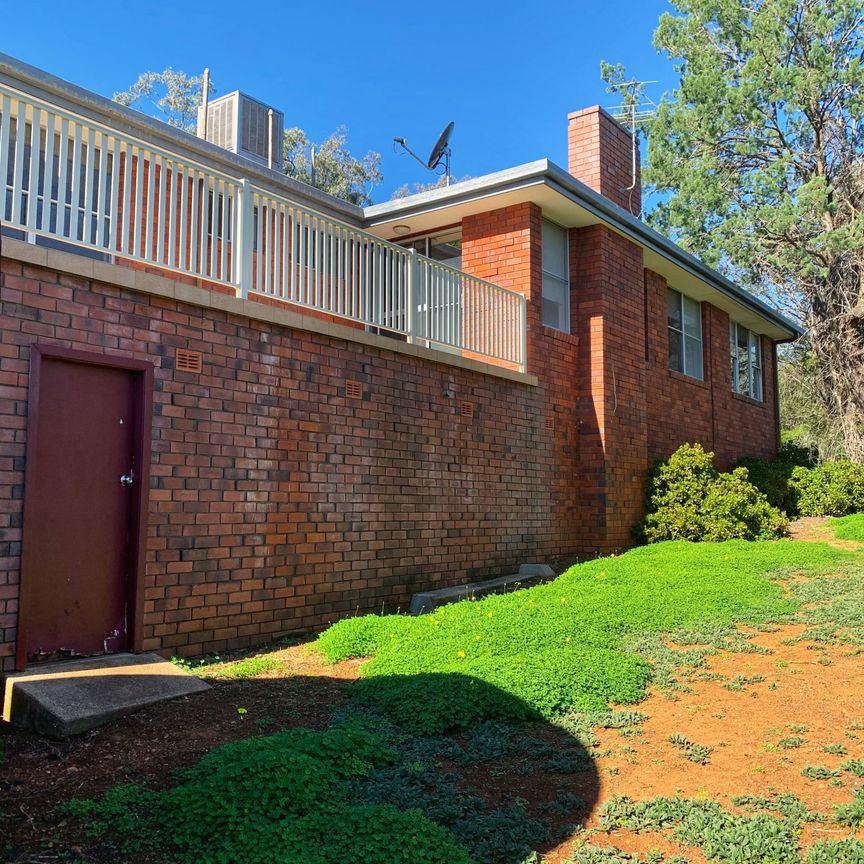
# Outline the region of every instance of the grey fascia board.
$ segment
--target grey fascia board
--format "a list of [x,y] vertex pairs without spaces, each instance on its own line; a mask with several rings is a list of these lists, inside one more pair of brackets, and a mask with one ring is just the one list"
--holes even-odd
[[397,216],[409,216],[442,207],[446,207],[543,182],[544,177],[550,164],[546,159],[536,161],[456,183],[451,186],[436,189],[366,207],[364,211],[366,225],[371,226],[379,222],[392,219]]
[[803,335],[802,329],[770,306],[737,285],[623,209],[575,178],[562,168],[546,158],[482,177],[366,208],[365,213],[367,226],[402,216],[406,218],[416,214],[534,185],[544,184],[570,199],[605,223],[647,248],[666,258],[695,277],[789,333],[789,342]]
[[213,165],[216,169],[236,178],[248,178],[270,191],[290,198],[327,214],[359,226],[364,216],[362,208],[253,162],[177,128],[80,87],[0,52],[0,81],[15,89],[20,89],[66,110],[95,120],[122,134],[127,134],[188,159]]

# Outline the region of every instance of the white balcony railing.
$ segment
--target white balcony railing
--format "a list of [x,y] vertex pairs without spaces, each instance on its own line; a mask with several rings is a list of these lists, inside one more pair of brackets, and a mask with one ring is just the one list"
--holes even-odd
[[521,369],[525,368],[525,297],[444,265],[289,200],[280,194],[155,146],[103,124],[0,84],[0,221],[6,227],[95,250],[115,260],[138,262],[233,287],[240,296],[263,295],[385,331],[428,345]]

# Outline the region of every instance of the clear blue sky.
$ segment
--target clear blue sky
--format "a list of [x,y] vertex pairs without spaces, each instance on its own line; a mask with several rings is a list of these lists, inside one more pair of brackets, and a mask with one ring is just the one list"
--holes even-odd
[[218,95],[238,88],[284,111],[287,124],[303,127],[314,141],[322,139],[341,123],[349,127],[349,149],[357,155],[373,149],[381,152],[384,183],[373,190],[374,200],[386,200],[399,185],[432,179],[417,163],[392,151],[392,137],[403,135],[414,149],[425,156],[441,128],[452,119],[456,124],[452,145],[454,174],[475,176],[543,157],[566,166],[566,114],[597,102],[607,106],[614,102],[599,78],[599,61],[622,62],[640,79],[660,79],[649,91],[655,97],[676,84],[671,66],[652,48],[652,35],[660,15],[671,8],[665,0],[522,0],[516,3],[467,0],[434,4],[385,0],[252,3],[190,0],[135,2],[43,0],[9,3],[0,32],[0,50],[107,97],[129,85],[140,72],[171,67],[194,74],[209,66]]

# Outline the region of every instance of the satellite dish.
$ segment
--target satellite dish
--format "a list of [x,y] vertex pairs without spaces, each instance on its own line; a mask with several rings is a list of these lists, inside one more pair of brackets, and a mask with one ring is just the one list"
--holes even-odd
[[437,167],[443,157],[445,156],[455,123],[451,121],[440,134],[432,150],[427,163],[427,167],[431,170]]
[[429,158],[425,161],[407,145],[405,138],[394,138],[394,152],[397,145],[410,155],[427,170],[434,170],[444,161],[444,174],[448,187],[451,180],[451,172],[450,161],[451,153],[449,142],[455,123],[451,121],[440,134],[431,152]]

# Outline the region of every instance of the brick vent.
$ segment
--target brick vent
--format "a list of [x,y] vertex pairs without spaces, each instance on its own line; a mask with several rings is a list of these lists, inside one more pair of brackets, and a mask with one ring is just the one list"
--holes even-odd
[[202,372],[203,364],[201,352],[179,348],[177,347],[175,357],[175,363],[177,372],[188,372],[198,374]]
[[362,398],[363,391],[362,384],[355,380],[347,380],[345,384],[345,394],[347,398],[358,399]]
[[459,412],[462,417],[471,418],[474,416],[474,404],[471,402],[464,401],[460,403]]

